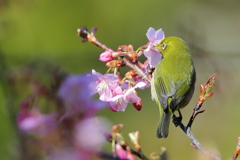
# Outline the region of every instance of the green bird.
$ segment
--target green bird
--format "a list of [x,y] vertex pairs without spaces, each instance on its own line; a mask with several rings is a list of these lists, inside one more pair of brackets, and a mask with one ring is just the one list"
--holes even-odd
[[174,112],[179,110],[187,105],[192,97],[195,87],[196,75],[195,70],[189,48],[186,42],[181,39],[177,37],[167,37],[160,42],[160,43],[155,46],[162,54],[163,58],[157,65],[154,71],[153,76],[151,82],[151,89],[152,99],[156,101],[157,105],[159,106],[160,114],[160,121],[157,130],[156,136],[159,138],[167,138],[169,131],[169,126],[170,120]]

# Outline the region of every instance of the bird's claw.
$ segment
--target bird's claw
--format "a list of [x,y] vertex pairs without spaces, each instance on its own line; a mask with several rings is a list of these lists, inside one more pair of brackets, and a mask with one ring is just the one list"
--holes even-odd
[[179,116],[177,117],[174,113],[172,119],[173,119],[172,123],[173,122],[176,128],[177,127],[179,126],[185,133],[187,129],[186,125],[185,127],[183,123],[182,122],[182,120],[183,118],[181,113],[178,109]]
[[177,127],[182,124],[182,116],[178,116],[178,117],[174,114],[172,118],[173,119],[172,122],[174,123],[175,127]]

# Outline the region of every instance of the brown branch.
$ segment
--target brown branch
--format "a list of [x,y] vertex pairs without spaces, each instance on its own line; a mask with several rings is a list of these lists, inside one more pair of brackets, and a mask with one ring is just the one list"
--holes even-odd
[[[143,160],[148,160],[148,159],[142,152],[138,152],[131,148],[130,149],[131,153],[139,158]],[[110,135],[108,135],[106,139],[111,143],[112,143],[112,136]],[[126,151],[127,150],[127,146],[125,145],[121,145],[122,148]]]
[[108,153],[103,152],[99,152],[98,155],[99,157],[105,160],[124,160],[120,158],[119,157],[115,157],[112,155]]
[[138,73],[138,76],[139,74],[142,78],[143,79],[150,83],[150,80],[146,74],[141,70],[139,66],[130,62],[127,58],[123,57],[122,60],[125,62],[126,66],[130,67],[131,68],[136,72]]
[[[212,96],[213,94],[212,89],[213,91],[214,85],[214,83],[216,78],[216,74],[214,73],[207,81],[205,84],[200,86],[200,95],[198,99],[198,102],[194,108],[190,119],[186,127],[182,122],[179,122],[176,124],[175,125],[180,127],[192,142],[191,145],[196,149],[200,151],[206,155],[207,156],[217,160],[223,160],[218,154],[207,151],[201,144],[194,136],[191,130],[191,127],[197,115],[199,115],[199,113],[202,113],[206,110],[202,110],[201,108],[205,100]],[[175,114],[172,118],[176,118]]]
[[196,105],[193,111],[193,113],[188,123],[187,127],[191,127],[194,120],[199,113],[202,113],[206,110],[202,110],[201,108],[205,100],[212,96],[213,94],[212,89],[213,91],[214,85],[214,84],[216,77],[217,74],[215,72],[207,81],[204,85],[200,85],[200,93],[197,104]]
[[234,154],[232,158],[232,160],[236,160],[238,156],[240,153],[240,135],[237,139],[237,144]]
[[212,158],[216,160],[224,160],[216,153],[207,151],[197,139],[196,139],[191,131],[191,127],[189,127],[187,128],[187,132],[186,134],[191,141],[192,142],[191,145],[196,149],[200,151],[207,156]]
[[[82,42],[90,42],[97,46],[98,47],[102,48],[104,50],[108,50],[114,53],[118,52],[112,49],[108,47],[103,43],[98,40],[95,36],[96,35],[92,34],[89,33],[87,28],[83,27],[82,27],[77,30],[79,36],[82,38]],[[140,77],[150,83],[150,80],[148,75],[146,75],[138,65],[137,63],[134,63],[126,58],[126,56],[119,56],[119,59],[123,61],[126,65],[127,66],[134,70]],[[137,55],[141,55],[143,54],[141,50],[140,53]],[[120,52],[118,53],[122,53],[124,52]]]
[[[127,146],[129,148],[131,153],[139,158],[143,160],[148,160],[148,159],[144,154],[143,152],[142,154],[142,150],[136,151],[128,146],[126,143],[124,144],[119,143],[124,150],[127,151]],[[105,133],[105,137],[108,142],[112,143],[113,141],[113,136],[111,134],[107,133]],[[117,132],[121,131],[119,130],[117,131],[115,132]],[[115,127],[115,128],[119,129],[116,127]],[[114,142],[117,143],[117,141]]]

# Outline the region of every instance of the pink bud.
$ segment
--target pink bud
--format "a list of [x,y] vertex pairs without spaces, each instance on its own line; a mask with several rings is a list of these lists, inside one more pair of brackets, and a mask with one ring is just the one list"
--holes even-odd
[[104,62],[107,62],[112,60],[113,58],[112,56],[112,52],[108,50],[107,50],[101,54],[99,59]]
[[133,103],[133,107],[134,106],[136,110],[140,111],[142,108],[142,100],[140,100],[135,103]]

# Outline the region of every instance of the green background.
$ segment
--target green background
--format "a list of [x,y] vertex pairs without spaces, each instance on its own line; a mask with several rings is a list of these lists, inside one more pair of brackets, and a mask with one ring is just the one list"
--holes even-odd
[[[89,28],[98,27],[97,38],[113,49],[117,49],[118,45],[131,44],[136,48],[147,43],[146,32],[149,27],[162,28],[167,36],[178,36],[185,40],[191,48],[197,74],[196,90],[193,98],[189,105],[182,111],[184,117],[183,122],[187,122],[197,101],[197,97],[199,93],[199,85],[205,82],[214,72],[218,74],[213,96],[202,107],[207,111],[197,117],[193,125],[192,130],[197,139],[209,150],[217,151],[225,159],[230,159],[235,149],[237,136],[240,136],[240,104],[239,92],[240,50],[240,1],[236,0],[194,0],[153,0],[147,1],[131,0],[111,1],[103,0],[99,1],[95,0],[82,1],[78,0],[65,1],[61,0],[1,0],[0,5],[0,32],[1,66],[1,73],[0,118],[0,159],[17,159],[19,144],[16,132],[14,115],[21,100],[30,93],[30,89],[21,84],[26,82],[23,75],[25,66],[36,66],[36,72],[42,79],[48,81],[44,77],[48,72],[48,67],[59,66],[62,70],[72,73],[83,73],[94,69],[102,73],[106,72],[105,63],[99,61],[99,54],[104,51],[90,44],[81,43],[76,31],[78,27],[85,26]],[[105,116],[114,124],[124,123],[122,132],[126,139],[129,132],[139,130],[141,135],[141,141],[143,152],[147,155],[158,150],[163,146],[167,148],[170,159],[207,159],[190,145],[190,141],[180,129],[171,124],[169,137],[165,139],[156,139],[155,132],[159,118],[158,107],[151,99],[150,90],[138,91],[143,100],[143,108],[139,113],[130,104],[125,112],[114,113],[106,108],[98,115]],[[10,71],[18,77],[15,88],[14,99],[8,96],[14,93],[8,93],[8,87],[4,78]],[[8,108],[12,104],[13,108]]]

